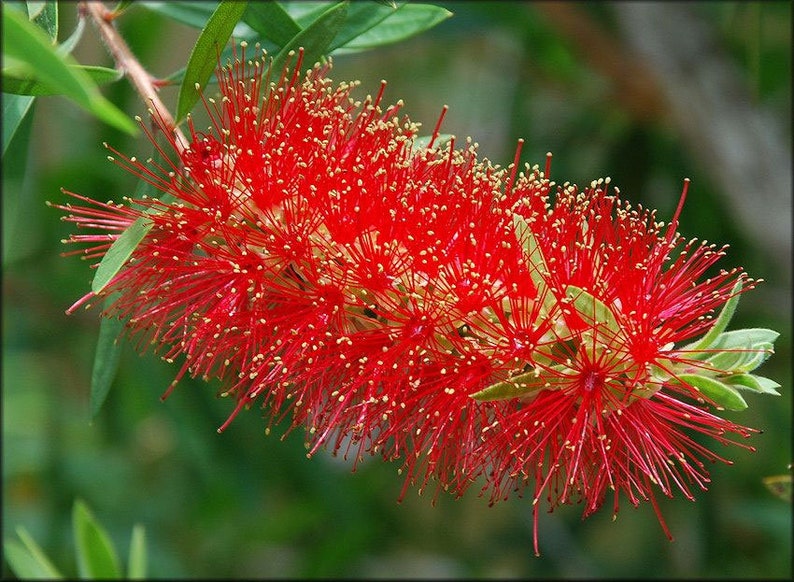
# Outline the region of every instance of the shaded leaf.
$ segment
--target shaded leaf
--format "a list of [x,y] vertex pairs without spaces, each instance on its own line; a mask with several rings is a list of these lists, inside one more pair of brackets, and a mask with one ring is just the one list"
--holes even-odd
[[117,579],[121,577],[119,562],[115,549],[106,531],[97,521],[86,505],[80,500],[76,500],[73,507],[73,526],[75,541],[75,550],[79,576],[83,578],[100,579]]
[[247,6],[247,1],[222,1],[208,20],[191,52],[179,93],[176,114],[176,122],[179,123],[191,110],[201,95],[195,86],[204,87],[211,76],[217,64],[221,52],[226,45],[236,24],[241,18]]
[[[135,4],[181,23],[202,30],[220,3],[199,0],[190,2],[184,1],[177,2],[171,1],[139,1]],[[235,25],[232,35],[238,39],[255,39],[255,32],[244,22],[240,21]]]
[[[96,416],[105,400],[116,375],[119,361],[122,350],[122,343],[118,341],[125,324],[117,318],[103,317],[101,319],[91,378],[90,409],[92,418]],[[114,299],[110,296],[105,302],[105,307],[109,306]]]
[[399,6],[386,18],[368,30],[360,32],[340,47],[346,50],[365,50],[398,42],[428,30],[452,16],[452,12],[440,7],[427,4],[406,3]]
[[270,40],[280,47],[284,46],[295,36],[300,33],[302,29],[290,16],[278,2],[271,0],[263,2],[250,2],[243,16],[243,21],[247,24],[262,37]]
[[327,50],[346,18],[348,2],[340,2],[327,9],[315,20],[307,26],[286,45],[282,49],[273,60],[271,71],[282,71],[292,51],[297,52],[301,46],[304,50],[303,70],[307,69],[317,62],[326,54]]
[[26,2],[29,20],[46,32],[53,44],[57,41],[58,33],[58,9],[57,2],[53,0],[45,1],[33,1],[29,0]]
[[35,98],[31,96],[9,95],[4,94],[2,98],[2,106],[3,110],[2,125],[3,138],[2,149],[2,154],[5,155],[7,149],[13,139],[23,120],[30,110]]
[[137,129],[131,120],[100,94],[97,87],[86,72],[69,65],[78,65],[67,55],[58,55],[43,32],[16,10],[4,10],[2,19],[3,35],[3,54],[26,64],[38,72],[40,79],[44,80],[58,93],[62,94],[107,123],[121,130],[131,134],[137,133]]

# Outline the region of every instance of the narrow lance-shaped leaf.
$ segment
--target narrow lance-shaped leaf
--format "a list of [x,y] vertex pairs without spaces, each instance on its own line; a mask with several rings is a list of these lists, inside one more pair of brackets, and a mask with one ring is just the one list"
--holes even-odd
[[304,49],[303,69],[307,69],[319,60],[326,52],[345,19],[347,10],[347,2],[341,2],[332,6],[322,14],[296,36],[286,45],[282,49],[273,60],[271,67],[272,71],[281,71],[293,51],[297,52],[300,47]]
[[714,378],[696,374],[680,374],[676,376],[680,382],[687,384],[695,388],[706,397],[717,405],[729,410],[743,410],[747,408],[746,402],[736,389]]
[[720,378],[720,380],[738,389],[749,389],[761,393],[765,393],[779,396],[780,394],[777,390],[781,385],[775,381],[765,377],[751,374],[733,374]]
[[145,533],[144,526],[137,524],[133,527],[130,545],[128,563],[128,571],[127,578],[133,580],[146,579],[147,563],[147,557]]
[[[100,322],[100,327],[95,354],[91,379],[90,408],[92,418],[96,416],[105,400],[116,374],[123,345],[118,341],[124,326],[123,322],[117,318],[103,317]],[[113,297],[109,297],[105,302],[106,307],[113,301]]]
[[73,506],[73,526],[75,541],[75,551],[79,574],[80,578],[103,579],[117,579],[121,577],[119,561],[114,547],[106,531],[97,521],[86,505],[78,499]]
[[591,294],[580,288],[570,284],[566,289],[566,294],[572,301],[572,305],[577,312],[589,325],[598,326],[604,326],[608,330],[615,334],[620,333],[620,327],[613,312],[608,306]]
[[278,2],[271,0],[263,2],[255,2],[249,3],[242,20],[264,38],[271,40],[280,47],[285,46],[294,37],[301,32],[301,28],[290,16]]
[[[376,25],[367,30],[361,30],[347,42],[338,45],[334,44],[333,49],[339,48],[345,51],[354,51],[365,50],[398,42],[426,31],[452,16],[452,12],[441,7],[428,4],[417,4],[410,1],[400,5],[389,15]],[[340,31],[340,37],[348,36],[345,30]]]
[[86,72],[69,65],[78,65],[67,55],[59,55],[43,32],[18,11],[5,9],[3,13],[2,23],[3,35],[3,53],[6,58],[10,57],[28,65],[39,74],[39,79],[48,83],[56,93],[62,94],[107,123],[130,134],[135,134],[138,130],[130,119],[100,94],[97,87]]
[[223,1],[218,6],[203,28],[191,53],[179,93],[177,105],[176,122],[180,122],[191,110],[200,97],[199,91],[207,82],[217,65],[219,54],[228,41],[236,25],[246,10],[247,2],[243,1]]
[[[707,333],[700,340],[686,346],[680,351],[688,351],[696,352],[709,349],[718,336],[726,329],[736,310],[740,296],[740,292],[742,288],[742,282],[740,278],[734,286],[731,292],[731,297],[725,304],[719,316]],[[704,357],[709,354],[705,353]]]
[[564,369],[560,367],[554,367],[557,371],[553,374],[544,374],[542,370],[537,368],[491,385],[471,395],[472,398],[481,402],[525,397],[544,389],[553,389],[561,387],[566,383]]
[[[13,68],[3,70],[3,92],[11,94],[22,95],[40,96],[65,95],[61,88],[53,86],[38,76],[27,67],[17,69]],[[69,67],[84,72],[97,85],[110,83],[118,80],[123,76],[120,71],[106,67],[77,65]]]
[[4,543],[4,552],[6,560],[17,578],[22,579],[63,579],[62,575],[52,563],[41,548],[30,535],[24,527],[20,526],[15,530],[22,543],[20,544],[15,541],[8,541]]

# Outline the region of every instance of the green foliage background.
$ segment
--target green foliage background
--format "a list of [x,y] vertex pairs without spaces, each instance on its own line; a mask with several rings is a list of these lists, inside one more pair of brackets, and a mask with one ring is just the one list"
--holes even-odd
[[[766,283],[742,299],[733,327],[769,327],[781,332],[776,354],[760,372],[782,384],[780,398],[750,395],[748,411],[723,415],[764,431],[752,439],[755,454],[735,447],[717,450],[736,464],[712,466],[712,486],[693,503],[682,498],[659,500],[676,542],[667,542],[648,503],[635,510],[625,502],[614,524],[609,507],[584,522],[576,505],[540,516],[541,558],[532,556],[531,502],[517,498],[489,508],[474,488],[460,501],[441,493],[436,503],[411,491],[400,505],[396,501],[403,483],[394,466],[375,459],[362,463],[353,475],[347,461],[320,454],[308,461],[298,430],[281,440],[281,430],[268,437],[257,409],[240,415],[222,435],[215,433],[233,404],[215,397],[216,386],[185,379],[165,403],[158,400],[177,370],[148,353],[141,357],[127,344],[114,387],[98,416],[91,421],[89,402],[90,377],[98,327],[98,310],[64,316],[64,310],[89,289],[92,272],[79,259],[59,257],[70,229],[44,201],[63,202],[62,187],[97,198],[118,200],[134,191],[135,179],[107,161],[103,140],[129,155],[148,155],[147,144],[101,123],[61,97],[42,97],[3,159],[3,536],[13,538],[15,525],[23,524],[64,572],[75,571],[70,522],[74,498],[85,498],[119,547],[127,547],[133,522],[146,525],[152,577],[690,577],[790,578],[792,506],[772,495],[761,482],[764,476],[786,473],[791,452],[791,275],[745,228],[674,124],[660,114],[638,115],[626,95],[615,92],[616,80],[594,67],[589,48],[579,45],[540,4],[512,2],[439,2],[455,16],[421,36],[386,48],[334,57],[334,80],[361,79],[361,97],[388,79],[386,101],[405,100],[405,112],[431,132],[443,104],[451,106],[442,131],[478,140],[481,155],[503,165],[510,163],[517,138],[526,139],[522,160],[542,164],[547,151],[553,151],[552,177],[582,183],[608,174],[628,199],[658,208],[661,221],[672,216],[684,176],[694,180],[680,228],[684,235],[732,245],[722,266],[740,265]],[[791,142],[791,3],[718,3],[696,5],[740,69],[756,104],[773,114]],[[137,56],[155,74],[164,76],[184,65],[198,32],[134,5],[118,22]],[[617,30],[611,3],[582,7],[586,23],[610,37],[621,55],[629,53]],[[126,80],[103,88],[103,95],[130,116],[146,112]],[[113,65],[98,43],[85,38],[75,53],[81,63]],[[64,5],[62,30],[70,30],[74,13]],[[175,109],[176,90],[164,89],[163,100]],[[792,192],[779,192],[780,201],[790,200]],[[762,208],[771,218],[780,209]]]

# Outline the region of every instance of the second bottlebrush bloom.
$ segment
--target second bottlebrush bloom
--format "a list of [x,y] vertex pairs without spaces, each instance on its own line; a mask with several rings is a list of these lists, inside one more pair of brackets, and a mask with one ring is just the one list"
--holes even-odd
[[[130,257],[97,296],[112,298],[103,315],[125,319],[130,334],[182,367],[178,374],[220,379],[224,393],[238,402],[229,420],[244,407],[261,402],[271,423],[290,413],[295,426],[305,427],[310,454],[324,445],[355,459],[366,453],[401,460],[407,482],[424,487],[431,481],[460,493],[481,478],[495,500],[530,485],[536,506],[546,496],[552,506],[581,496],[587,515],[602,505],[607,488],[635,503],[652,498],[654,486],[669,496],[675,488],[691,498],[691,483],[703,488],[709,477],[701,461],[719,458],[691,437],[700,432],[726,443],[726,432],[748,437],[750,430],[725,421],[706,410],[713,405],[741,408],[740,388],[773,393],[776,383],[749,373],[770,353],[775,334],[767,330],[723,331],[739,292],[753,285],[739,269],[702,279],[723,251],[680,239],[675,220],[664,228],[650,212],[632,209],[602,182],[580,191],[573,186],[557,187],[540,168],[498,168],[479,158],[472,142],[440,144],[437,126],[430,140],[418,138],[418,126],[399,114],[400,105],[381,106],[383,91],[358,103],[350,95],[356,83],[333,84],[327,76],[331,64],[269,73],[266,59],[246,60],[244,50],[239,59],[218,71],[220,98],[205,101],[211,124],[203,133],[191,125],[188,145],[170,138],[171,150],[159,166],[115,153],[115,160],[165,195],[105,205],[74,194],[83,205],[63,205],[67,220],[101,232],[73,235],[71,242],[88,243],[87,257],[98,259],[135,220],[145,233]],[[728,303],[727,316],[710,320]],[[91,292],[74,306],[95,298]]]

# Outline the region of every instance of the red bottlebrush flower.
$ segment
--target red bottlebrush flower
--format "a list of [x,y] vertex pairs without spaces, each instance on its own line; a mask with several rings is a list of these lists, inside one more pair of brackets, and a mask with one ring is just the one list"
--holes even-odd
[[[704,345],[699,349],[673,345],[703,333],[713,322],[711,315],[737,293],[736,282],[747,280],[739,270],[721,271],[709,279],[699,280],[724,253],[693,241],[684,244],[675,230],[687,188],[672,223],[665,230],[650,211],[636,210],[605,190],[606,183],[598,181],[582,193],[573,186],[560,187],[547,212],[517,209],[531,227],[531,244],[537,247],[544,282],[562,304],[560,331],[554,349],[537,358],[533,373],[524,377],[523,401],[514,401],[514,409],[484,430],[482,446],[472,455],[480,465],[489,467],[488,481],[492,502],[508,496],[510,491],[533,487],[536,554],[538,507],[545,496],[551,508],[574,499],[584,500],[584,517],[601,507],[608,489],[613,491],[615,514],[621,492],[636,507],[641,500],[651,500],[664,530],[670,536],[653,497],[654,486],[670,497],[676,488],[692,500],[692,484],[704,490],[709,478],[703,461],[725,460],[692,438],[698,432],[724,444],[734,443],[723,435],[731,433],[747,438],[754,431],[710,414],[704,404],[716,404],[701,388],[701,372],[728,376],[735,372],[703,361],[720,351]],[[476,398],[504,397],[504,385],[494,385]],[[520,182],[516,189],[535,190],[537,184]],[[760,354],[772,345],[746,349]]]
[[[117,162],[167,196],[129,200],[127,205],[102,204],[72,193],[86,206],[63,205],[67,220],[100,233],[73,235],[69,242],[88,244],[87,258],[98,259],[136,219],[146,225],[144,236],[125,264],[97,295],[114,297],[104,315],[126,319],[128,331],[170,361],[183,360],[173,387],[184,374],[218,379],[237,404],[221,431],[241,409],[260,401],[271,423],[291,414],[293,427],[305,426],[311,456],[322,445],[358,459],[366,453],[402,460],[407,484],[425,487],[430,479],[459,494],[483,475],[495,500],[534,482],[536,503],[546,495],[552,507],[580,495],[588,515],[602,504],[607,486],[635,503],[652,496],[651,482],[668,495],[675,486],[691,497],[689,482],[702,486],[708,479],[700,459],[718,458],[688,436],[703,432],[725,443],[723,432],[750,433],[679,398],[720,395],[724,373],[739,371],[739,359],[721,367],[709,354],[737,346],[738,338],[715,337],[689,346],[674,346],[707,330],[710,315],[730,298],[739,270],[698,282],[722,252],[690,242],[681,252],[674,222],[664,231],[649,212],[636,212],[596,184],[582,194],[565,187],[549,202],[551,183],[537,167],[517,176],[516,163],[506,170],[478,159],[474,145],[437,147],[439,125],[426,147],[416,138],[418,126],[399,116],[400,104],[381,108],[383,91],[359,104],[350,98],[355,83],[334,85],[325,77],[331,64],[300,73],[301,61],[271,82],[263,60],[241,58],[218,72],[220,100],[205,100],[211,126],[202,133],[189,121],[190,144],[171,143],[175,162],[144,163],[115,152]],[[767,335],[751,338],[749,353],[773,340]],[[755,390],[773,391],[772,383],[750,376]],[[95,297],[89,292],[71,310]]]

